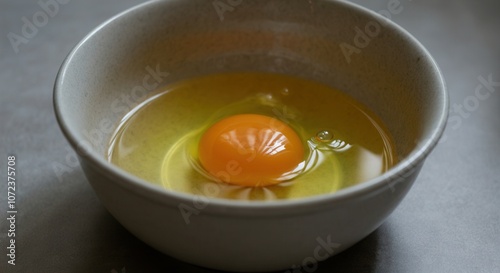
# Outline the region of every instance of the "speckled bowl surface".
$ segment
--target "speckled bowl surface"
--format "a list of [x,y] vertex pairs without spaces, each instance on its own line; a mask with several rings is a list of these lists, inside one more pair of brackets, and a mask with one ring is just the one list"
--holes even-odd
[[[395,208],[411,187],[426,157],[437,143],[446,123],[448,100],[442,76],[428,52],[408,33],[382,16],[350,3],[339,1],[274,0],[270,1],[246,0],[242,1],[170,0],[147,2],[110,19],[83,39],[69,55],[63,64],[55,84],[54,101],[55,112],[62,131],[79,155],[82,168],[102,203],[119,222],[136,236],[161,252],[184,261],[206,267],[234,272],[283,270],[295,266],[305,265],[313,268],[315,263],[343,251],[373,232]],[[145,90],[191,77],[226,71],[257,71],[281,73],[310,79],[338,88],[366,105],[382,118],[395,139],[400,163],[381,176],[335,193],[301,199],[266,202],[243,202],[215,199],[168,191],[138,178],[109,163],[105,156],[110,137],[123,115],[117,108],[125,97],[134,102]],[[399,7],[393,5],[386,13],[397,12]]]

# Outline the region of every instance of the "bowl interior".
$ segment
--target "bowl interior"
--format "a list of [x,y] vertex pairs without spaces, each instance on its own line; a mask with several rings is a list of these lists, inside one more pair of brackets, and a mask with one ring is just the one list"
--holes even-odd
[[422,46],[402,29],[374,14],[348,3],[337,1],[313,1],[292,0],[258,1],[246,0],[220,14],[211,1],[197,0],[172,0],[148,2],[112,19],[92,33],[76,47],[64,64],[56,86],[56,111],[67,132],[76,142],[86,143],[92,147],[91,156],[105,157],[110,137],[126,110],[141,102],[144,97],[154,95],[155,88],[144,83],[145,76],[154,79],[154,87],[168,84],[182,79],[212,73],[231,71],[257,71],[281,73],[311,79],[337,88],[363,103],[381,117],[394,137],[399,159],[403,161],[413,153],[421,152],[423,146],[429,152],[441,132],[446,114],[446,97],[443,83],[436,65]]

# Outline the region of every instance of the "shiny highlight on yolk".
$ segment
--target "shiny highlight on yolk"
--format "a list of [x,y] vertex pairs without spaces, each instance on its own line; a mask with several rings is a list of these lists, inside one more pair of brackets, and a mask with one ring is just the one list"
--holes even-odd
[[219,121],[212,126],[202,135],[198,149],[200,162],[203,168],[213,176],[227,183],[243,186],[248,186],[252,187],[273,185],[281,182],[283,176],[295,170],[304,159],[304,148],[300,138],[294,130],[286,124],[274,118],[262,115],[252,114],[242,114],[228,117]]

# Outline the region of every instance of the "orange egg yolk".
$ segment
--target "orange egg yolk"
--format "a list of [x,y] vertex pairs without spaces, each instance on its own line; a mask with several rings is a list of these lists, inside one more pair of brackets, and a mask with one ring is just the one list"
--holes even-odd
[[204,169],[217,179],[232,184],[252,187],[273,185],[281,182],[283,175],[295,170],[304,159],[304,147],[297,133],[286,124],[274,118],[262,115],[252,114],[242,114],[228,117],[221,120],[209,128],[203,135],[199,143],[199,160]]

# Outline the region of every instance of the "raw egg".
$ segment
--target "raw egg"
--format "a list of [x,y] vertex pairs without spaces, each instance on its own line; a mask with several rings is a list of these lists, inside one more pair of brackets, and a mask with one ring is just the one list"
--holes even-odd
[[109,161],[132,174],[167,190],[205,197],[250,201],[289,200],[331,193],[379,176],[397,162],[397,153],[389,131],[378,116],[369,109],[340,90],[308,79],[278,74],[254,72],[237,72],[207,75],[188,79],[160,87],[129,112],[123,111],[123,117],[111,139],[107,153]]
[[199,143],[199,159],[203,168],[214,177],[228,183],[243,186],[266,186],[280,183],[287,174],[294,171],[304,160],[304,145],[295,131],[289,126],[280,120],[263,115],[255,114],[241,114],[224,118],[206,130]]

